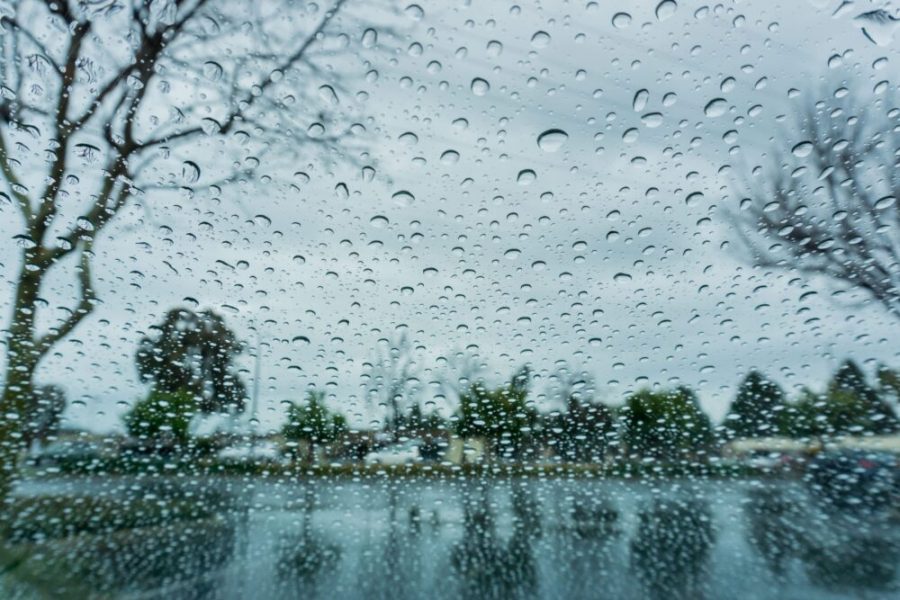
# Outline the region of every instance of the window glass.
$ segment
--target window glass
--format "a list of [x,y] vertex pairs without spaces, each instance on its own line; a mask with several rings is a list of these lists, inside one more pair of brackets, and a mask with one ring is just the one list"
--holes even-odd
[[886,0],[704,1],[472,0],[0,0],[0,598],[776,598],[895,597],[900,580],[900,127],[898,8]]

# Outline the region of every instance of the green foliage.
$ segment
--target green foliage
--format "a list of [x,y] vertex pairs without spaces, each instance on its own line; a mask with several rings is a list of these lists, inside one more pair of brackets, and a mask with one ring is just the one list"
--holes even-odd
[[406,413],[400,415],[395,424],[398,431],[420,432],[421,431],[435,431],[442,430],[447,428],[447,421],[436,412],[432,412],[425,414],[418,403],[414,403]]
[[172,443],[183,445],[187,443],[189,435],[189,424],[196,411],[197,403],[193,394],[187,390],[179,390],[173,392],[153,389],[145,399],[138,401],[126,415],[124,419],[127,431],[132,436],[139,439],[159,443]]
[[623,424],[623,442],[630,453],[646,457],[668,460],[684,458],[708,448],[713,440],[712,427],[708,416],[702,411],[693,392],[687,388],[681,387],[673,391],[655,392],[644,389],[630,396],[622,410]]
[[614,430],[613,415],[608,407],[600,403],[582,399],[576,394],[570,394],[565,411],[548,417],[545,422],[545,433],[549,441],[555,442],[557,453],[567,460],[580,462],[599,461],[603,459],[609,436]]
[[530,372],[527,368],[523,368],[513,376],[509,382],[495,389],[489,389],[483,381],[474,382],[461,396],[456,427],[457,434],[464,438],[483,437],[492,442],[496,450],[505,447],[504,453],[518,456],[522,443],[535,427],[538,415],[535,409],[527,402]]
[[209,310],[198,313],[182,308],[169,310],[161,324],[153,327],[155,334],[142,339],[135,357],[140,380],[152,383],[155,389],[167,392],[190,391],[197,399],[197,409],[204,413],[226,410],[243,411],[246,399],[246,386],[236,372],[233,360],[243,349],[235,334],[227,327],[222,317]]
[[287,410],[287,421],[281,430],[286,440],[296,442],[303,441],[312,444],[327,443],[336,439],[347,430],[346,419],[341,415],[331,413],[324,403],[325,393],[320,391],[312,390],[307,393],[306,403],[302,404],[291,403]]
[[896,431],[897,419],[890,407],[879,396],[876,390],[868,384],[864,373],[853,361],[847,360],[838,368],[829,385],[826,394],[826,413],[831,430],[834,434],[860,432],[880,434]]
[[754,370],[749,373],[741,384],[724,423],[724,428],[730,437],[762,437],[781,435],[781,413],[786,409],[784,391],[775,383],[769,380],[762,374]]
[[785,433],[797,437],[812,437],[873,434],[886,434],[897,430],[897,418],[885,399],[890,395],[891,373],[883,368],[879,373],[879,389],[869,386],[863,371],[852,361],[847,360],[838,368],[824,393],[817,394],[808,389],[804,389],[798,401],[785,411],[782,428]]

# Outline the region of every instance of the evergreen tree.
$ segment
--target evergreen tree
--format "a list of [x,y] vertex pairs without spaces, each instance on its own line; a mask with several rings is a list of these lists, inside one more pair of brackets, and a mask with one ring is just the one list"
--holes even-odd
[[780,419],[785,407],[785,398],[783,390],[776,384],[757,371],[753,369],[745,378],[739,387],[736,397],[724,422],[724,428],[731,438],[748,437],[762,437],[775,436],[781,434]]
[[867,383],[865,375],[855,362],[848,359],[838,368],[829,384],[826,394],[826,411],[830,433],[835,434],[862,433],[884,434],[897,430],[897,418],[888,404],[881,398],[876,390]]

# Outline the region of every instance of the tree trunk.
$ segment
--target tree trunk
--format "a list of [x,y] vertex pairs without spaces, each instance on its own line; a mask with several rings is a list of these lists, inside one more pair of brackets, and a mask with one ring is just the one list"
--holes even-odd
[[45,269],[37,267],[34,252],[26,250],[23,254],[23,265],[18,276],[12,312],[6,342],[6,361],[3,388],[0,398],[0,482],[0,502],[8,497],[17,474],[18,459],[25,447],[23,429],[29,416],[33,397],[34,374],[41,356],[36,346],[35,333],[35,313],[38,293]]

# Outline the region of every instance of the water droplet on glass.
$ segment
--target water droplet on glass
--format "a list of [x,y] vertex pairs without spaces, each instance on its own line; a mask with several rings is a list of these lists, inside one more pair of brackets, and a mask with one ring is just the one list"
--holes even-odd
[[182,178],[186,184],[194,184],[199,180],[201,172],[199,166],[195,163],[191,161],[184,161],[182,165]]
[[636,112],[640,112],[644,110],[647,105],[649,97],[649,91],[646,89],[639,89],[635,94],[633,101],[633,110]]
[[541,133],[537,139],[538,146],[545,152],[556,152],[564,145],[568,138],[568,134],[564,131],[560,129],[550,129]]
[[632,276],[630,274],[623,272],[618,272],[613,276],[614,281],[619,282],[627,282],[632,280]]
[[876,201],[874,206],[876,210],[883,210],[888,208],[894,205],[897,199],[893,196],[885,196]]
[[677,3],[673,0],[663,0],[656,5],[655,14],[658,21],[662,22],[672,17],[675,13],[677,9]]
[[704,109],[704,112],[707,117],[714,118],[719,117],[725,114],[728,108],[728,104],[727,101],[721,98],[716,98],[707,103]]
[[656,112],[644,114],[641,118],[641,120],[644,125],[649,128],[655,128],[660,126],[664,121],[663,114]]
[[521,252],[520,250],[515,248],[511,248],[504,253],[504,257],[509,260],[515,260],[520,256]]
[[413,194],[405,190],[400,191],[396,192],[392,195],[392,199],[397,206],[406,207],[412,204],[416,200]]
[[618,29],[622,29],[627,28],[631,24],[632,18],[630,14],[625,12],[617,12],[612,18],[612,25]]
[[405,132],[398,137],[399,141],[408,146],[412,146],[417,144],[419,140],[418,136],[412,132]]
[[376,30],[369,28],[364,31],[361,42],[364,48],[373,48],[377,43],[378,36]]
[[325,134],[325,126],[317,122],[310,125],[307,130],[307,134],[311,137],[315,138],[320,137]]
[[446,150],[441,154],[440,159],[441,162],[448,165],[457,163],[461,157],[457,151],[450,149],[452,150]]
[[425,12],[423,8],[417,4],[411,4],[406,7],[405,12],[408,16],[414,20],[418,21],[424,18]]
[[528,185],[535,181],[537,176],[534,170],[528,169],[524,169],[519,172],[517,176],[517,183],[521,185]]
[[370,224],[374,227],[379,228],[383,228],[389,225],[389,219],[385,216],[381,215],[375,215],[370,220]]
[[794,145],[791,151],[794,155],[801,158],[808,156],[812,151],[814,147],[812,143],[808,141],[804,141]]
[[334,89],[329,85],[322,85],[319,89],[319,95],[322,100],[329,104],[333,106],[338,104],[339,102],[337,95]]
[[205,77],[212,81],[218,81],[223,76],[223,67],[218,63],[214,61],[208,61],[203,64],[202,70]]
[[531,45],[536,48],[544,48],[548,46],[551,40],[551,36],[547,32],[543,31],[538,31],[531,37]]
[[471,83],[471,92],[477,96],[483,96],[488,93],[490,89],[490,85],[486,79],[480,78],[474,78]]

